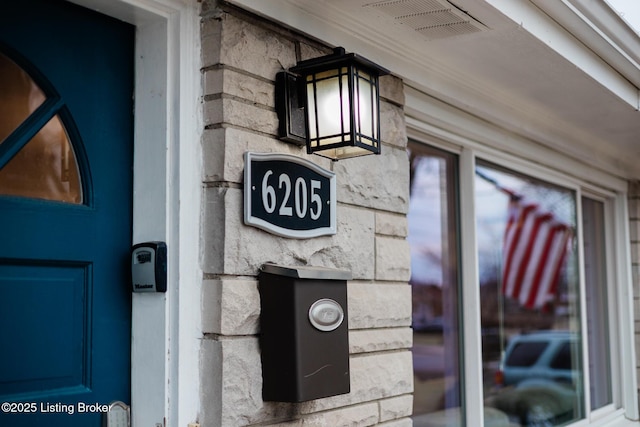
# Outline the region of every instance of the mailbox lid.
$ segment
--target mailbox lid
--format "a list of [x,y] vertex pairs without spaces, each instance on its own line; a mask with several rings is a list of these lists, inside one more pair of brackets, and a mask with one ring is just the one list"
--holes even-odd
[[323,267],[309,266],[284,266],[271,263],[266,263],[261,267],[261,271],[265,273],[289,277],[293,278],[306,279],[333,280],[340,280],[344,281],[352,279],[352,273],[348,270],[335,269]]

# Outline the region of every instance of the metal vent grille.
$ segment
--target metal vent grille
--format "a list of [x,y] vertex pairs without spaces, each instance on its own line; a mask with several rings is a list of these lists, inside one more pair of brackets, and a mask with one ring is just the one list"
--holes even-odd
[[387,0],[365,5],[365,7],[373,8],[390,16],[397,22],[407,26],[431,40],[463,35],[484,31],[489,29],[467,13],[459,9],[454,5],[445,0]]

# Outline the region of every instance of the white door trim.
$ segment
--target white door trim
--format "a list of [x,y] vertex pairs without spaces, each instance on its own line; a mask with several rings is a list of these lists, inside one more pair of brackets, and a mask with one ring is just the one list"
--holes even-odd
[[132,426],[184,426],[197,420],[200,409],[199,353],[201,332],[200,289],[202,275],[199,263],[200,253],[199,241],[201,194],[200,142],[202,123],[199,101],[201,94],[199,18],[199,2],[184,0],[69,0],[75,3],[136,25],[133,243],[152,240],[166,240],[168,247],[168,289],[166,294],[134,294],[132,305],[132,403]]

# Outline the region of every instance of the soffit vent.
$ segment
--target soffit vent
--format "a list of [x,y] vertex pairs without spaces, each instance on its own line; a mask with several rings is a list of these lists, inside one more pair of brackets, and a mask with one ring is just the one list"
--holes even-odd
[[389,0],[367,4],[363,6],[378,10],[394,18],[396,22],[407,26],[431,40],[470,34],[488,30],[487,27],[467,13],[446,0]]

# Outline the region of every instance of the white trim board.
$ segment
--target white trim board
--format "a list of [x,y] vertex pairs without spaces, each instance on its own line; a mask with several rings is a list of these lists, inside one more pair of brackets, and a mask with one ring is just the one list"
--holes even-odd
[[607,158],[606,154],[597,155],[596,151],[569,150],[571,146],[558,146],[554,149],[535,140],[529,139],[493,123],[488,122],[410,87],[405,86],[406,103],[405,108],[406,119],[409,136],[413,136],[416,132],[443,140],[456,145],[485,151],[489,149],[523,158],[527,158],[547,167],[612,190],[623,192],[627,189],[624,172],[617,168],[614,160]]
[[131,421],[133,426],[183,426],[197,419],[200,407],[199,351],[201,330],[200,311],[200,288],[202,275],[199,264],[200,192],[200,156],[201,114],[198,102],[201,93],[199,19],[199,3],[185,0],[70,0],[74,3],[136,25],[134,165],[133,243],[151,240],[164,240],[168,246],[168,290],[166,294],[134,294],[132,304],[132,391]]

